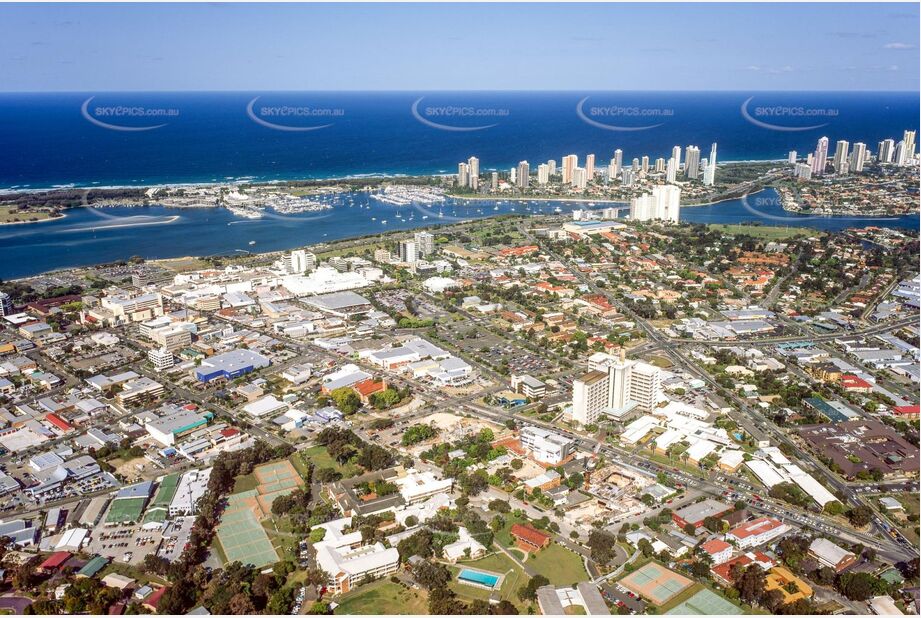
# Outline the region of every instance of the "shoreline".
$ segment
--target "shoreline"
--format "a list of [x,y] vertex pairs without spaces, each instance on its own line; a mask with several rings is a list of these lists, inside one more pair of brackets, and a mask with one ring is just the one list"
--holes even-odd
[[54,217],[50,217],[33,221],[20,221],[0,222],[0,227],[7,226],[45,223],[55,221],[66,218],[68,214],[62,213],[58,216]]
[[[43,187],[0,187],[0,196],[19,193],[39,193],[57,191],[76,191],[109,190],[185,188],[190,187],[195,188],[245,184],[265,186],[289,183],[320,182],[341,182],[363,180],[381,180],[424,177],[439,178],[454,176],[455,174],[448,172],[416,173],[362,173],[323,177],[300,177],[257,180],[255,177],[243,176],[232,179],[219,180],[176,182],[166,182],[147,184],[84,185],[77,183],[59,183]],[[778,158],[776,159],[748,159],[723,161],[720,165],[771,163],[783,163],[786,159]],[[483,171],[496,171],[503,168],[490,168]]]

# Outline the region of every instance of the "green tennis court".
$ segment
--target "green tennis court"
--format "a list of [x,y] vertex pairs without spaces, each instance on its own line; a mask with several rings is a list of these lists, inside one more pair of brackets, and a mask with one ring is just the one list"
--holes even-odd
[[730,602],[712,591],[708,589],[703,589],[665,613],[667,615],[734,615],[740,613],[740,609]]
[[256,515],[257,511],[261,513],[257,498],[258,494],[255,490],[229,495],[227,507],[224,512],[217,530],[218,539],[229,562],[239,561],[244,564],[249,564],[259,568],[275,563],[279,558],[266,532],[261,525]]
[[691,580],[651,561],[638,570],[621,579],[619,583],[635,593],[651,601],[657,605],[661,605],[694,583]]

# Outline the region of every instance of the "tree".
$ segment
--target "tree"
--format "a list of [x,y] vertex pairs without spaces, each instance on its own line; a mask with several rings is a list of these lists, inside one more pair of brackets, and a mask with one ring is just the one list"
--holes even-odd
[[352,388],[346,387],[341,387],[334,390],[329,394],[336,406],[343,414],[348,415],[354,414],[361,406],[361,401],[360,397]]
[[870,573],[858,572],[856,573],[846,572],[838,575],[835,584],[835,588],[850,600],[859,601],[865,601],[874,595],[886,593],[887,584]]
[[690,523],[688,523],[684,525],[683,530],[685,533],[692,536],[696,534],[696,529],[694,525]]
[[510,505],[507,501],[499,499],[495,499],[490,501],[488,505],[489,510],[501,513],[507,513],[511,511]]
[[741,600],[750,605],[754,605],[760,601],[765,589],[765,574],[761,567],[756,565],[751,565],[743,571],[735,583],[735,587],[738,591]]
[[519,588],[517,594],[520,600],[532,601],[536,599],[536,593],[537,589],[550,583],[548,579],[544,576],[539,574],[530,579],[527,584]]
[[616,555],[616,536],[601,530],[593,530],[589,535],[587,545],[591,551],[591,556],[593,561],[603,566],[608,564]]
[[441,588],[445,588],[451,580],[451,575],[446,566],[440,563],[433,563],[426,560],[418,562],[413,568],[413,576],[419,585],[430,591]]
[[874,513],[872,509],[868,506],[862,504],[849,510],[848,510],[846,514],[851,524],[857,528],[861,528],[868,525],[872,520]]

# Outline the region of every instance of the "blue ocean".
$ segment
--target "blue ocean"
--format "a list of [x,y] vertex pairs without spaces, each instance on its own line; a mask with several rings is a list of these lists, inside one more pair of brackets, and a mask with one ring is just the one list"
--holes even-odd
[[[626,163],[635,157],[668,157],[673,146],[699,145],[703,156],[709,155],[711,142],[718,142],[718,161],[785,159],[789,150],[812,151],[819,136],[865,142],[871,151],[884,138],[900,139],[904,130],[916,128],[919,115],[918,96],[904,93],[409,93],[109,93],[0,95],[0,190],[221,182],[239,180],[321,179],[351,176],[455,173],[457,163],[473,155],[480,158],[481,172],[509,168],[524,159],[536,164],[568,154],[595,154],[601,166],[620,148]],[[0,279],[23,277],[56,269],[115,261],[138,255],[147,258],[219,255],[281,250],[340,239],[511,213],[529,215],[564,213],[587,205],[570,202],[457,201],[397,208],[370,199],[366,192],[328,195],[329,210],[291,215],[272,213],[261,219],[242,219],[223,209],[171,209],[158,206],[70,209],[64,218],[36,224],[0,226]],[[682,209],[681,221],[704,223],[757,223],[832,230],[868,225],[918,229],[918,215],[889,218],[810,217],[784,213],[772,189],[761,194],[708,206]]]
[[918,127],[919,109],[917,93],[621,92],[576,92],[274,93],[94,93],[0,94],[0,189],[49,187],[64,185],[93,186],[209,182],[239,179],[263,180],[338,177],[365,174],[425,174],[456,171],[457,163],[473,155],[481,160],[481,170],[506,169],[525,159],[535,164],[569,154],[596,154],[598,164],[609,161],[615,149],[621,149],[626,162],[637,156],[666,157],[673,146],[699,145],[705,157],[713,141],[718,143],[718,160],[785,159],[789,150],[812,151],[819,136],[866,143],[873,152],[879,140],[892,137],[898,141],[904,130]]

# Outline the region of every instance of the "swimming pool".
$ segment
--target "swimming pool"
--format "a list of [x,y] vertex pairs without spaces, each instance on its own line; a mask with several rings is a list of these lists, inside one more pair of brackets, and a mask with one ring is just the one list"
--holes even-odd
[[470,569],[463,569],[458,576],[458,580],[464,583],[480,586],[492,589],[495,588],[500,579],[500,576]]

